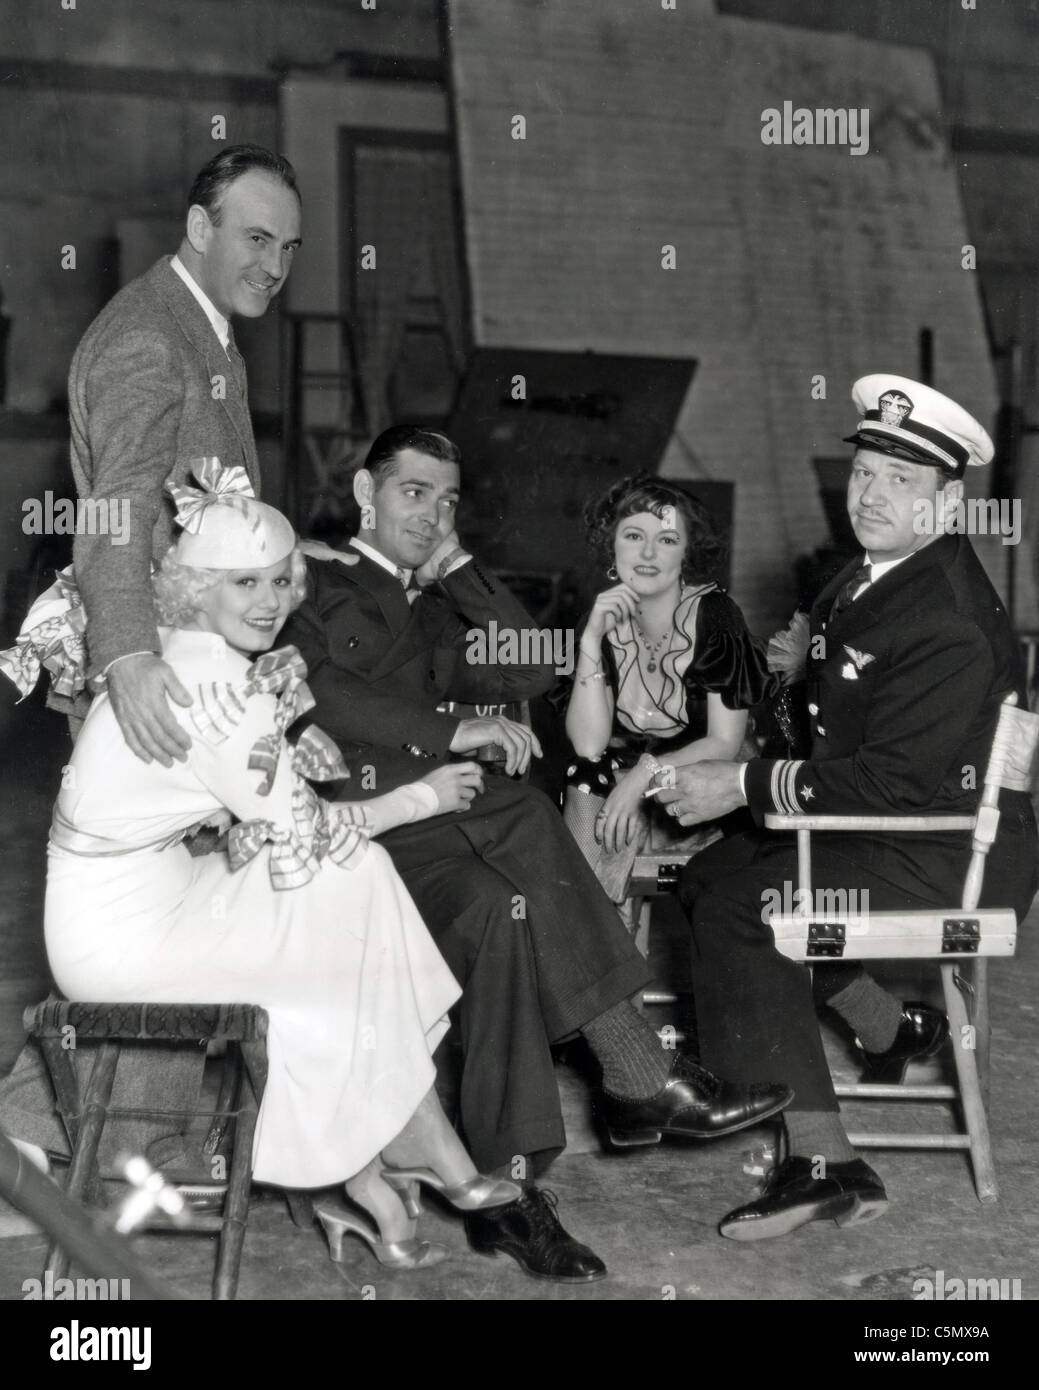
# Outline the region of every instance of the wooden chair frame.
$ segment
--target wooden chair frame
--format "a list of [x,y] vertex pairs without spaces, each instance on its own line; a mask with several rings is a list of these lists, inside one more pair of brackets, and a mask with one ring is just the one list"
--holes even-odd
[[[890,1132],[849,1134],[852,1145],[861,1148],[969,1149],[979,1201],[986,1204],[999,1200],[985,1106],[989,1067],[988,956],[1014,954],[1017,923],[1010,908],[978,909],[987,857],[999,825],[999,794],[1002,787],[1029,792],[1036,747],[1039,742],[1039,716],[1017,708],[1014,695],[1002,704],[977,813],[972,816],[891,816],[765,815],[766,828],[796,833],[798,860],[798,910],[772,917],[778,950],[789,957],[811,965],[813,959],[933,959],[939,963],[958,1085],[853,1084],[836,1086],[838,1098],[960,1102],[966,1127],[952,1134]],[[946,908],[872,912],[865,916],[812,911],[811,832],[912,833],[957,830],[972,834],[972,848],[960,904]]]

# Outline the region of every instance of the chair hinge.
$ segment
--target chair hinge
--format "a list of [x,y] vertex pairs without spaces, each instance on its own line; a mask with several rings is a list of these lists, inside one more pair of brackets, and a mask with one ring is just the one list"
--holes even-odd
[[942,925],[942,954],[959,953],[977,954],[979,948],[981,932],[979,920],[974,918],[944,918]]
[[681,862],[657,865],[657,891],[661,893],[673,892],[677,889],[681,872],[685,864]]
[[821,957],[840,958],[844,955],[846,927],[844,923],[826,922],[808,922],[808,936],[806,953],[807,957]]

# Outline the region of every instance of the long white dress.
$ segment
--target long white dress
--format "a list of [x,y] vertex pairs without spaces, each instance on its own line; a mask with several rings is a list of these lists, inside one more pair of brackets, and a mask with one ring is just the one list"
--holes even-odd
[[[253,1003],[269,1011],[269,1076],[253,1150],[255,1180],[293,1187],[330,1185],[356,1173],[400,1131],[434,1081],[431,1054],[447,1027],[446,1012],[460,994],[387,853],[368,836],[436,808],[428,785],[354,806],[322,802],[294,768],[302,759],[282,735],[299,708],[301,662],[292,647],[250,663],[213,634],[162,629],[163,654],[194,698],[191,709],[173,706],[192,743],[186,764],[144,764],[129,752],[105,695],[95,698],[63,779],[49,844],[45,934],[53,976],[68,998],[103,1001]],[[184,831],[226,808],[237,820],[229,852],[192,857],[180,842]]]

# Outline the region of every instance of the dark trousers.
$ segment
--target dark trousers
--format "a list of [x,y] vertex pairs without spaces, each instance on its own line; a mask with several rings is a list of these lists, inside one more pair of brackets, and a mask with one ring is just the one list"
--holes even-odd
[[[797,885],[796,847],[789,836],[756,831],[717,843],[689,862],[681,879],[680,896],[693,932],[692,966],[701,1059],[707,1067],[734,1081],[779,1081],[795,1090],[791,1110],[834,1111],[838,1108],[819,1032],[809,968],[778,953],[769,920],[770,894]],[[958,847],[950,853],[948,840],[935,846],[936,884],[928,889],[887,844],[853,835],[812,836],[812,880],[814,890],[857,890],[860,904],[866,891],[870,910],[892,910],[959,904],[968,851]],[[991,853],[981,900],[983,906],[1014,906],[1020,920],[1027,911],[1036,887],[1036,830],[1029,813],[1021,817],[1007,816]],[[826,966],[824,995],[831,997],[862,969],[858,965]],[[914,857],[919,855],[921,837],[914,837]]]
[[457,1014],[463,1055],[460,1101],[461,1126],[477,1167],[488,1169],[507,1163],[516,1155],[559,1150],[566,1144],[550,1046],[648,983],[646,966],[551,802],[538,791],[493,777],[468,811],[398,828],[381,837],[447,963],[464,989]]

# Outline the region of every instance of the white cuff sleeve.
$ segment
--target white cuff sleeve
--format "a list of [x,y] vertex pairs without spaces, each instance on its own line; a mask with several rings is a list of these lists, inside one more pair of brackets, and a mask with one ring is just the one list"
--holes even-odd
[[371,833],[376,836],[397,826],[428,818],[439,813],[441,808],[436,792],[430,784],[425,782],[416,782],[403,786],[363,803],[371,819]]

